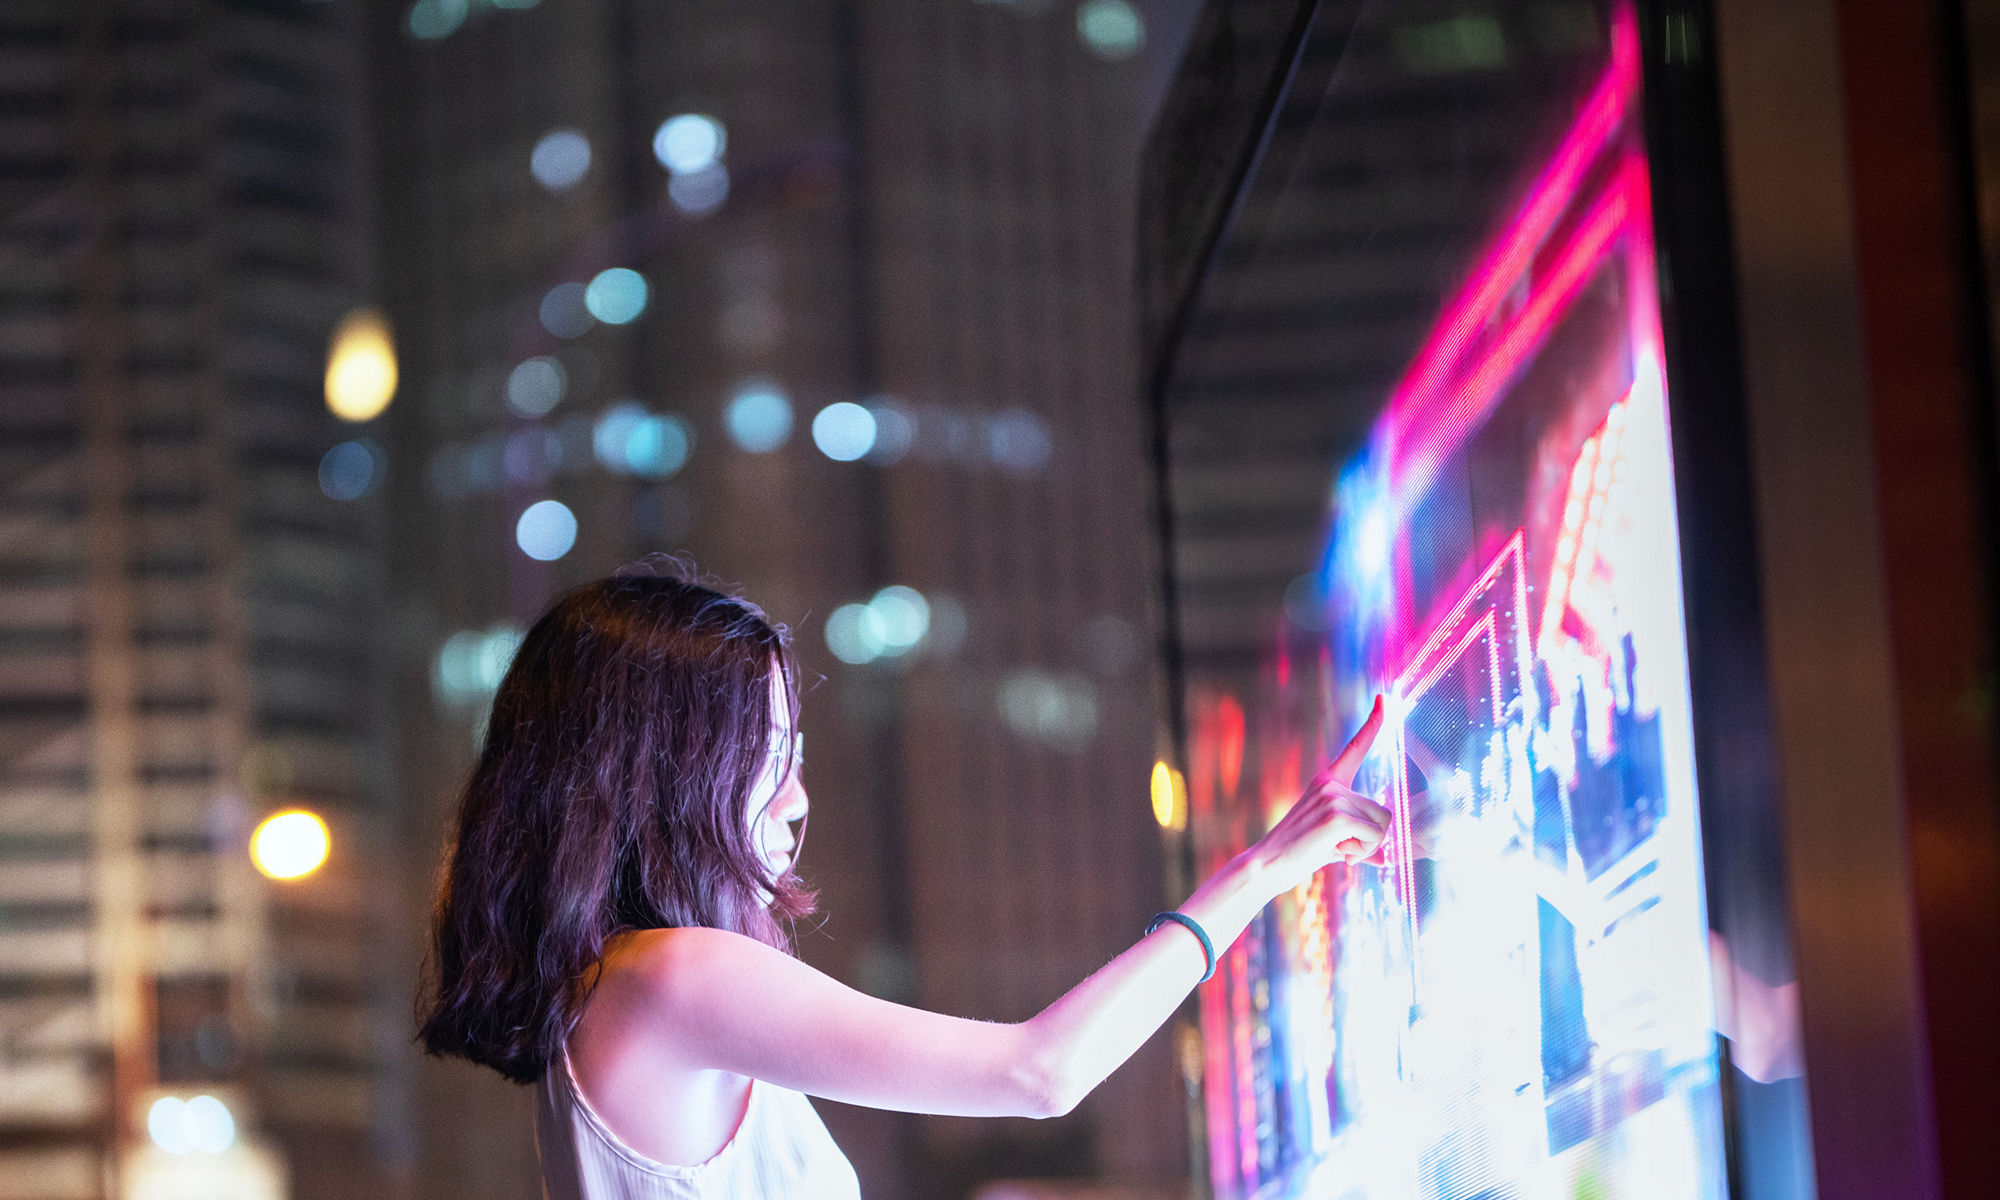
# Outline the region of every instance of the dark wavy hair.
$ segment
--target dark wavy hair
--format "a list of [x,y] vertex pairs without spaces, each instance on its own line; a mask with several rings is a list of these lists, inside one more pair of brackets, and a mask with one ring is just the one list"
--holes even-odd
[[741,932],[789,951],[786,922],[812,911],[813,897],[789,870],[773,879],[755,849],[744,809],[772,746],[770,686],[777,671],[795,722],[798,708],[795,666],[786,632],[749,602],[668,573],[671,568],[650,560],[567,593],[529,630],[496,692],[480,756],[464,788],[440,883],[419,1018],[421,1042],[431,1055],[460,1055],[524,1084],[541,1079],[589,995],[585,977],[614,933],[651,928],[705,926]]

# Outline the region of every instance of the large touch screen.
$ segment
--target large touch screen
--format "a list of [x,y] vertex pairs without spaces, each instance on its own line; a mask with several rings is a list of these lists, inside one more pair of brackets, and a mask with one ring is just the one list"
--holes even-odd
[[1190,663],[1188,784],[1198,864],[1212,868],[1260,832],[1383,692],[1391,718],[1362,781],[1391,803],[1396,826],[1381,866],[1332,867],[1272,907],[1230,953],[1202,997],[1206,1162],[1217,1196],[1492,1197],[1718,1197],[1726,1191],[1668,426],[1645,161],[1637,120],[1637,45],[1629,11],[1600,10],[1603,53],[1458,269],[1442,310],[1322,485],[1331,501],[1320,561],[1288,586],[1279,623],[1244,669]]

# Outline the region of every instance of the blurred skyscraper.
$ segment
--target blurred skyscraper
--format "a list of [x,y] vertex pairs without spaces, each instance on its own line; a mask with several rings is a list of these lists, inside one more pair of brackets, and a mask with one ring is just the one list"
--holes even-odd
[[[380,599],[377,523],[369,507],[330,498],[366,486],[379,454],[364,445],[322,462],[341,435],[321,396],[328,330],[363,293],[371,262],[357,35],[348,6],[277,0],[11,0],[0,8],[0,1192],[13,1197],[91,1197],[171,1174],[240,1172],[259,1196],[248,1138],[282,1148],[297,1196],[385,1195],[377,1121],[396,1114],[383,1086],[380,1003],[407,1004],[368,983],[378,917],[384,729],[368,634]],[[333,854],[323,871],[288,885],[256,876],[246,853],[251,826],[269,810],[307,806],[332,825]],[[212,1103],[176,1104],[212,1092],[231,1107],[236,1146]],[[149,1128],[146,1105],[168,1095]]]
[[[1148,601],[1153,580],[1130,292],[1135,163],[1150,91],[1165,74],[1192,5],[959,0],[419,3],[385,12],[375,30],[387,285],[409,383],[389,422],[406,829],[414,845],[435,847],[473,748],[480,711],[520,631],[557,591],[651,550],[683,551],[793,625],[807,670],[811,841],[803,865],[829,917],[798,932],[805,957],[859,988],[971,1017],[1022,1019],[1126,946],[1163,899],[1146,783],[1153,748]],[[989,1177],[1034,1174],[1173,1180],[1185,1171],[1180,1083],[1161,1039],[1068,1120],[1049,1123],[944,1121],[822,1106],[873,1197],[953,1195]],[[527,1094],[470,1067],[428,1067],[420,1092],[423,1194],[533,1195]]]

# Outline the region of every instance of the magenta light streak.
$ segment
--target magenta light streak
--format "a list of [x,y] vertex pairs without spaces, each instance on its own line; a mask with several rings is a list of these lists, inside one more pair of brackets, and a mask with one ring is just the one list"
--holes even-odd
[[[1434,469],[1423,464],[1442,461],[1475,423],[1469,419],[1484,409],[1467,404],[1464,384],[1474,379],[1506,378],[1547,327],[1513,330],[1531,336],[1508,338],[1481,353],[1478,335],[1494,321],[1504,300],[1534,264],[1535,257],[1572,203],[1589,169],[1624,125],[1639,82],[1637,34],[1631,12],[1621,8],[1613,21],[1611,66],[1592,92],[1520,209],[1446,308],[1388,403],[1381,428],[1391,476],[1399,493],[1419,495]],[[1420,486],[1407,487],[1404,480],[1416,473],[1423,477]]]

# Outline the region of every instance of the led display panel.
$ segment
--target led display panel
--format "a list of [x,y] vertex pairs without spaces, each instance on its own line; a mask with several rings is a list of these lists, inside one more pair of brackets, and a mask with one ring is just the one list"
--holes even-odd
[[[1412,256],[1443,283],[1393,375],[1333,372],[1325,343],[1365,320],[1366,309],[1300,305],[1255,363],[1238,354],[1229,385],[1248,397],[1237,418],[1190,430],[1171,425],[1182,457],[1247,437],[1256,399],[1291,387],[1311,415],[1316,388],[1329,417],[1260,462],[1242,455],[1230,475],[1238,492],[1293,487],[1318,445],[1336,451],[1323,462],[1316,541],[1296,574],[1250,566],[1259,538],[1185,518],[1178,553],[1193,633],[1184,677],[1188,831],[1197,868],[1215,869],[1267,827],[1381,693],[1390,716],[1359,784],[1385,798],[1394,830],[1379,864],[1332,866],[1279,900],[1228,953],[1202,993],[1199,1148],[1217,1197],[1660,1197],[1726,1196],[1719,1068],[1649,181],[1639,112],[1639,48],[1631,10],[1619,5],[1561,7],[1584,15],[1558,85],[1523,103],[1499,164],[1457,209],[1456,261]],[[1483,53],[1483,31],[1520,31],[1455,17],[1456,26],[1404,22],[1375,39],[1404,63]],[[1258,533],[1271,559],[1297,555],[1302,541],[1273,517]],[[1240,621],[1220,621],[1199,587],[1251,594]],[[1178,495],[1225,491],[1178,460]],[[1242,295],[1266,293],[1286,276],[1266,261]],[[1224,386],[1196,361],[1184,386]],[[1281,328],[1269,309],[1253,320],[1259,334]],[[1316,270],[1337,271],[1344,260],[1324,249]]]

